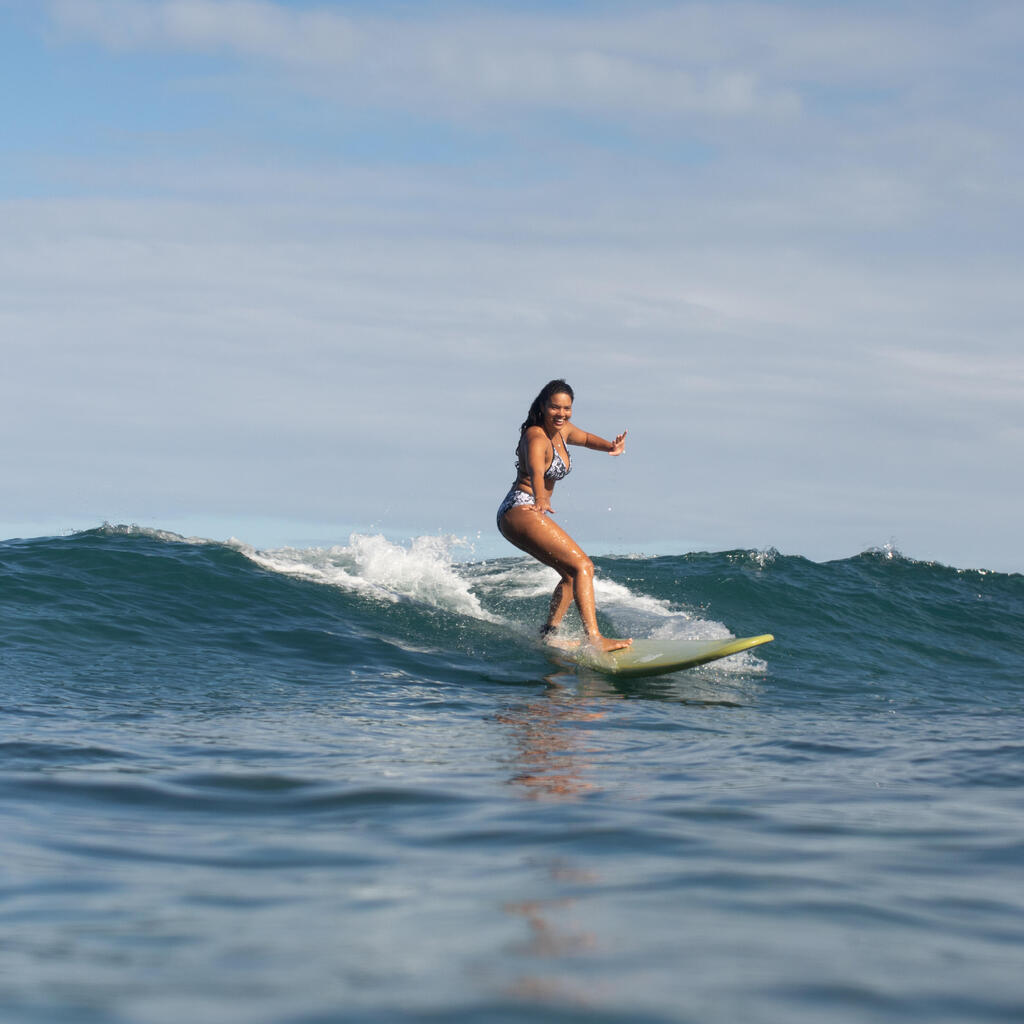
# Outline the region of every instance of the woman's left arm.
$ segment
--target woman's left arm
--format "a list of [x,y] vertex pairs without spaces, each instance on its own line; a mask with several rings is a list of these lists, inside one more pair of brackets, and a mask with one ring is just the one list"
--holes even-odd
[[616,436],[615,441],[610,441],[570,425],[565,439],[567,443],[603,452],[615,456],[621,455],[625,449],[626,430]]

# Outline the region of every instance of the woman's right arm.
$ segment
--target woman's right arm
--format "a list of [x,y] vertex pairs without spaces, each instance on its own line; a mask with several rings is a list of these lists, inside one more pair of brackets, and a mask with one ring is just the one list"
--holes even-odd
[[526,450],[528,474],[535,500],[535,507],[538,512],[553,512],[550,505],[550,491],[546,483],[544,476],[549,464],[549,449],[552,445],[541,427],[529,427],[526,433]]

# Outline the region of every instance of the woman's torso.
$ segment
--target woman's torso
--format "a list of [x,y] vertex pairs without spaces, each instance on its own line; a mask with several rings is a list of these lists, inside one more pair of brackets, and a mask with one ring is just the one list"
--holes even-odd
[[[548,439],[551,449],[551,456],[543,478],[547,496],[552,493],[555,482],[565,477],[571,471],[571,461],[564,438],[559,431],[553,437]],[[533,486],[528,461],[528,431],[523,431],[517,450],[517,478],[513,486],[528,493],[533,493]]]

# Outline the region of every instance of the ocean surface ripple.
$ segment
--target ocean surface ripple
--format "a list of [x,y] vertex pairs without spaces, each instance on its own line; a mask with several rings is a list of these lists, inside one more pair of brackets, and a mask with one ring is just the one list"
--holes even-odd
[[535,640],[555,575],[525,558],[460,562],[447,538],[423,537],[404,545],[358,534],[336,548],[268,550],[109,524],[82,534],[0,542],[0,1021],[89,1024],[604,1021],[627,1022],[979,1022],[1024,1020],[1024,577],[913,561],[888,548],[822,564],[771,550],[596,558],[601,626],[612,634],[703,639],[774,632],[775,643],[691,671],[626,682],[554,664]]

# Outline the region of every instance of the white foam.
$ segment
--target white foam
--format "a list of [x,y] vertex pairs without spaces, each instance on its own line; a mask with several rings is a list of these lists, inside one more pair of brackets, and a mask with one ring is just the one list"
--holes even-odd
[[[669,601],[633,591],[622,584],[598,575],[595,579],[595,599],[599,612],[611,619],[616,635],[665,639],[713,640],[730,638],[734,635],[723,623],[701,617]],[[479,566],[475,586],[480,592],[500,591],[503,596],[521,599],[534,599],[548,596],[559,579],[554,570],[532,561],[523,560],[500,568]]]
[[780,554],[776,548],[772,547],[762,550],[753,550],[748,553],[748,557],[752,563],[762,570],[773,565],[778,561]]
[[323,548],[284,548],[260,550],[233,538],[226,542],[264,569],[356,592],[391,603],[408,600],[489,621],[502,621],[486,611],[470,588],[470,582],[456,573],[451,550],[462,542],[453,536],[423,536],[415,538],[406,546],[394,543],[379,535],[351,534],[348,544]]
[[[725,624],[696,615],[665,600],[641,594],[635,594],[621,584],[598,578],[594,586],[598,606],[613,621],[617,635],[656,639],[703,640],[731,639],[734,635]],[[765,663],[748,652],[744,652],[714,663],[713,669],[718,672],[745,674],[763,671],[766,667]]]
[[550,595],[559,579],[558,574],[552,569],[538,562],[525,561],[498,569],[491,569],[484,574],[478,570],[478,576],[475,582],[478,589],[487,592],[500,590],[503,596],[521,599],[527,599]]

